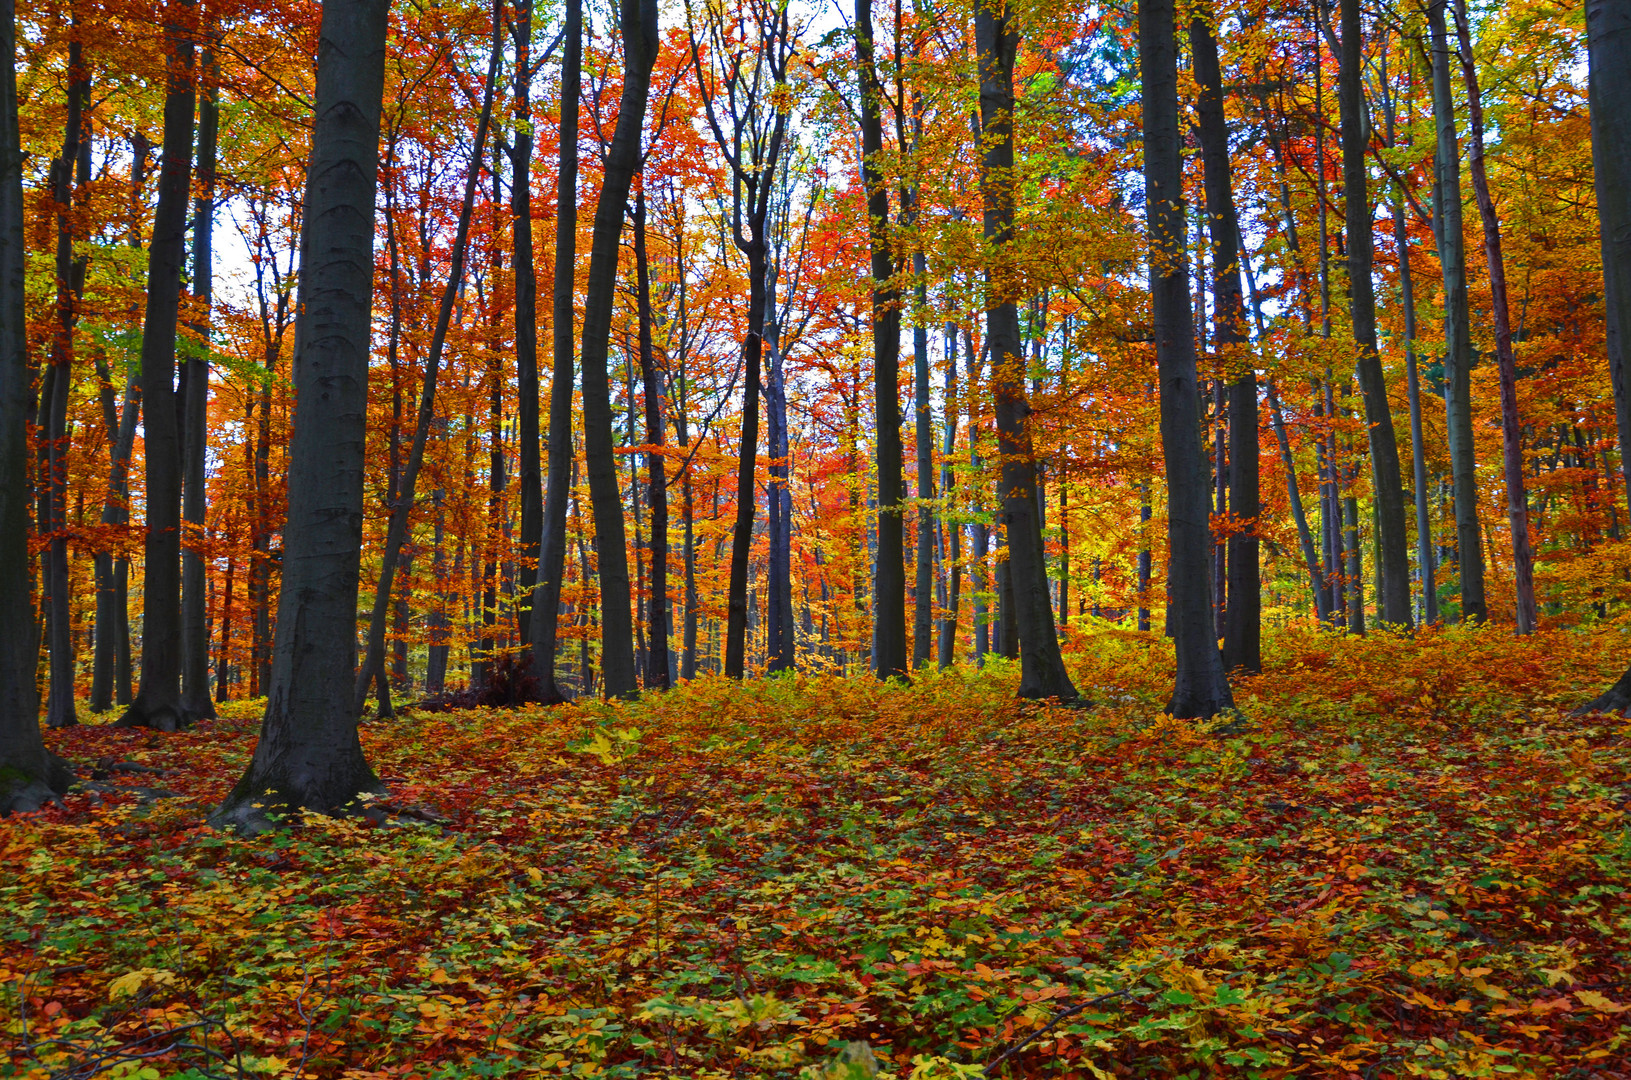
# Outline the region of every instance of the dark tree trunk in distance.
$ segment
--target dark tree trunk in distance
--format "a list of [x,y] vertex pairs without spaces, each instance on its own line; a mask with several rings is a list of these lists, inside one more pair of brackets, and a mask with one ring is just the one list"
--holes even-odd
[[325,0],[319,42],[315,117],[305,199],[294,370],[296,402],[289,453],[289,501],[271,683],[259,741],[249,767],[210,821],[217,826],[254,832],[274,825],[267,812],[335,812],[354,808],[358,794],[383,790],[361,750],[353,692],[363,504],[363,477],[373,269],[373,242],[389,0]]
[[637,286],[639,352],[645,403],[645,440],[651,448],[646,455],[650,515],[651,584],[647,616],[648,653],[643,677],[646,687],[664,690],[670,687],[668,656],[669,646],[667,563],[668,559],[668,517],[667,486],[663,448],[666,425],[663,388],[664,381],[657,367],[653,344],[651,296],[646,237],[646,205],[643,188],[637,193],[634,216],[634,231]]

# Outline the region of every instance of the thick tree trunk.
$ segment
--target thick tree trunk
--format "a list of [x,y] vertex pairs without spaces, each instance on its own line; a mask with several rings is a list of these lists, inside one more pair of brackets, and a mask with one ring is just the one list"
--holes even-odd
[[200,337],[199,352],[183,364],[180,382],[182,389],[183,516],[187,539],[182,549],[182,708],[195,719],[214,719],[216,714],[209,686],[209,639],[206,564],[201,550],[206,514],[205,458],[207,446],[210,320],[213,271],[212,241],[218,124],[217,71],[212,53],[206,49],[201,60],[204,92],[198,103],[197,161],[198,194],[194,204],[193,297],[202,309],[201,321],[194,328]]
[[[1020,697],[1072,701],[1079,697],[1062,660],[1055,628],[1042,539],[1036,463],[1029,426],[1030,407],[1026,397],[1025,374],[1016,303],[1017,275],[1003,261],[1012,236],[1015,210],[1013,68],[1019,37],[1006,9],[999,13],[982,4],[975,13],[976,48],[980,75],[981,154],[980,169],[984,235],[996,254],[986,279],[987,339],[993,368],[992,383],[1001,458],[1002,515],[1008,550],[1007,575],[1021,665]],[[1170,6],[1167,33],[1171,41]]]
[[1178,717],[1209,717],[1234,705],[1223,662],[1213,633],[1207,585],[1210,548],[1208,467],[1201,443],[1197,362],[1189,301],[1178,109],[1174,7],[1171,0],[1145,0],[1139,7],[1140,70],[1142,74],[1147,228],[1150,240],[1150,280],[1160,392],[1161,435],[1168,488],[1169,579],[1169,621],[1176,651],[1177,673],[1168,711]]
[[1399,455],[1377,343],[1373,284],[1374,238],[1366,168],[1368,138],[1366,118],[1363,111],[1360,0],[1341,0],[1341,58],[1339,81],[1350,310],[1354,338],[1359,351],[1357,362],[1369,439],[1374,498],[1378,517],[1377,550],[1383,590],[1377,602],[1379,621],[1406,629],[1412,625],[1407,522],[1404,507]]
[[38,691],[35,677],[39,636],[32,602],[28,551],[29,491],[28,415],[33,394],[25,328],[25,242],[21,144],[16,83],[16,36],[14,0],[0,0],[0,45],[8,59],[0,68],[0,629],[0,758],[0,815],[35,809],[66,790],[73,777],[64,764],[45,749],[40,727]]
[[1473,364],[1462,211],[1461,160],[1454,107],[1450,51],[1445,13],[1449,0],[1436,0],[1426,7],[1432,41],[1434,117],[1436,133],[1435,170],[1435,234],[1444,283],[1445,389],[1447,440],[1451,459],[1452,491],[1457,538],[1457,557],[1462,619],[1480,623],[1488,618],[1472,424],[1470,375]]
[[612,418],[608,372],[610,327],[617,288],[617,265],[627,202],[634,174],[641,162],[642,135],[651,71],[658,47],[658,14],[655,0],[619,0],[625,63],[623,87],[615,132],[606,159],[602,190],[596,211],[587,284],[581,349],[587,475],[593,508],[601,601],[602,650],[601,659],[603,693],[609,697],[631,697],[637,690],[624,514],[612,439]]
[[534,265],[530,171],[533,146],[530,95],[533,66],[531,50],[533,0],[517,0],[512,24],[515,53],[515,76],[513,110],[516,132],[511,157],[513,176],[511,204],[515,285],[515,319],[518,409],[521,568],[517,626],[522,646],[531,642],[530,606],[538,576],[542,523],[542,483],[540,463],[540,395],[538,371],[536,271]]
[[[117,723],[173,731],[189,726],[194,718],[181,699],[182,635],[180,593],[180,551],[182,465],[174,381],[181,276],[189,202],[195,97],[192,78],[195,48],[192,35],[176,21],[167,27],[172,67],[164,105],[163,153],[153,234],[150,245],[147,297],[141,349],[142,417],[144,440],[146,525],[141,673],[137,696]],[[181,18],[184,2],[172,0],[172,18]]]
[[566,699],[555,678],[561,595],[567,544],[567,507],[574,462],[572,429],[575,344],[573,330],[575,321],[578,146],[583,26],[581,0],[565,0],[556,222],[552,306],[552,379],[547,439],[548,475],[540,534],[539,558],[530,616],[531,670],[544,704],[558,704]]
[[1606,322],[1606,346],[1615,399],[1622,474],[1627,507],[1631,509],[1631,82],[1625,75],[1631,68],[1631,6],[1621,0],[1588,0],[1585,6],[1589,55],[1588,76],[1594,172],[1600,226]]
[[378,581],[373,598],[364,659],[356,674],[353,693],[355,714],[359,716],[365,707],[369,685],[383,669],[385,631],[396,570],[410,524],[417,483],[431,429],[436,419],[435,400],[439,371],[456,298],[460,295],[476,188],[480,177],[484,145],[490,122],[499,61],[502,53],[500,5],[494,4],[494,31],[482,102],[457,225],[450,256],[449,278],[445,284],[423,374],[417,422],[406,465],[398,485],[396,502],[391,511]]
[[268,814],[295,813],[304,808],[326,813],[354,809],[358,794],[383,790],[359,746],[354,689],[375,214],[389,0],[325,0],[319,40],[315,116],[305,198],[294,373],[296,403],[289,452],[289,504],[284,536],[285,555],[267,710],[250,766],[210,821],[216,826],[256,832],[277,823]]
[[1533,559],[1529,531],[1521,423],[1516,392],[1517,377],[1499,220],[1486,175],[1481,96],[1472,52],[1465,0],[1457,0],[1456,17],[1462,69],[1468,97],[1470,142],[1468,162],[1482,223],[1490,289],[1501,403],[1504,473],[1514,564],[1516,631],[1519,635],[1531,633],[1538,627],[1533,581]]
[[1248,349],[1240,263],[1239,228],[1230,170],[1229,141],[1216,39],[1204,17],[1194,18],[1190,31],[1195,76],[1200,88],[1197,109],[1203,163],[1206,216],[1212,241],[1215,336],[1220,352],[1228,352],[1233,365],[1245,364],[1227,388],[1229,464],[1228,499],[1230,512],[1246,531],[1230,533],[1227,543],[1227,605],[1225,610],[1223,655],[1225,667],[1255,673],[1261,670],[1261,584],[1258,536],[1260,458],[1257,379]]
[[645,440],[649,448],[646,455],[650,517],[651,581],[646,623],[648,647],[644,668],[644,684],[649,688],[669,690],[668,555],[668,509],[666,472],[663,451],[666,429],[664,382],[656,362],[652,336],[652,308],[646,230],[646,206],[643,188],[637,193],[634,216],[634,244],[636,263],[639,352],[645,403]]

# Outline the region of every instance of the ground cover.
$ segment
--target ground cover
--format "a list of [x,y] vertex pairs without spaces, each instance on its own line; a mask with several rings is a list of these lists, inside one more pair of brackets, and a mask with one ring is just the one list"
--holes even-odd
[[1569,719],[1567,711],[1618,675],[1631,651],[1620,634],[1555,631],[1521,644],[1492,629],[1357,641],[1297,631],[1273,637],[1266,676],[1237,685],[1243,717],[1205,724],[1170,721],[1158,711],[1169,660],[1143,637],[1103,635],[1073,652],[1079,681],[1101,704],[1082,711],[1016,705],[1010,669],[928,675],[909,688],[827,677],[696,684],[630,705],[412,714],[364,727],[364,745],[391,792],[377,806],[385,821],[315,819],[280,834],[237,840],[201,825],[253,750],[256,704],[230,705],[223,720],[174,736],[88,725],[49,736],[92,783],[56,809],[0,822],[0,999],[11,1044],[3,1075],[168,1077],[783,1076],[993,1076],[1631,1076],[1631,724],[1612,718]]

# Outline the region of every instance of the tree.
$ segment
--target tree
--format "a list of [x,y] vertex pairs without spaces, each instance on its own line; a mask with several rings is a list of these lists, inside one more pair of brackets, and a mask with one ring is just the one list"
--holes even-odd
[[543,703],[554,704],[566,700],[555,678],[561,595],[565,571],[568,495],[573,482],[572,411],[574,373],[578,144],[583,26],[581,0],[565,0],[562,62],[552,316],[552,378],[547,449],[547,484],[540,533],[539,560],[530,616],[530,666]]
[[1150,251],[1150,287],[1159,384],[1161,437],[1168,489],[1169,621],[1177,658],[1175,689],[1166,709],[1175,716],[1206,718],[1234,707],[1232,695],[1213,631],[1207,584],[1210,549],[1208,464],[1201,444],[1197,361],[1189,292],[1178,109],[1174,6],[1171,0],[1144,0],[1139,7],[1139,55],[1142,89],[1146,217]]
[[785,0],[748,0],[733,16],[715,5],[706,8],[701,28],[706,41],[706,64],[693,8],[687,4],[687,21],[692,59],[709,128],[731,172],[731,241],[748,262],[747,332],[741,345],[744,371],[741,440],[738,452],[736,511],[732,534],[724,666],[726,676],[740,679],[745,670],[748,576],[756,501],[756,470],[769,263],[768,215],[789,118],[785,69],[796,44]]
[[1462,619],[1476,623],[1487,619],[1482,541],[1479,519],[1470,376],[1473,362],[1462,213],[1461,160],[1454,105],[1445,13],[1449,0],[1433,0],[1427,7],[1432,54],[1435,148],[1434,228],[1444,286],[1445,390],[1447,440],[1450,452]]
[[638,349],[645,406],[644,417],[650,515],[651,586],[646,618],[648,645],[642,680],[648,688],[669,689],[668,552],[668,502],[663,447],[666,425],[664,381],[656,360],[652,334],[652,303],[647,242],[645,190],[643,186],[637,193],[633,218],[637,301]]
[[[976,49],[980,83],[980,188],[983,205],[983,231],[991,261],[986,277],[987,343],[992,363],[992,389],[1000,455],[999,503],[1008,548],[1006,592],[1015,634],[1004,626],[1004,645],[1011,648],[1010,638],[1016,635],[1021,668],[1020,697],[1074,701],[1079,696],[1064,666],[1055,629],[1043,544],[1024,361],[1016,301],[1019,285],[1006,251],[1013,238],[1016,198],[1013,71],[1019,36],[1006,0],[980,0],[975,19]],[[1166,42],[1172,45],[1172,9],[1166,7]],[[1172,124],[1176,127],[1176,97]]]
[[144,547],[143,619],[141,672],[137,695],[118,722],[122,726],[142,726],[170,732],[190,726],[194,718],[181,698],[182,632],[180,589],[182,462],[174,381],[181,280],[191,178],[195,95],[193,76],[195,45],[187,23],[191,16],[182,0],[170,0],[166,17],[169,69],[163,115],[163,151],[157,205],[149,251],[147,298],[141,345],[142,418],[145,468],[146,536]]
[[621,235],[632,181],[642,157],[642,135],[651,73],[658,49],[658,15],[655,0],[619,0],[624,57],[623,86],[615,131],[606,159],[604,176],[593,228],[581,344],[586,465],[594,518],[601,607],[603,693],[609,697],[628,697],[637,691],[624,513],[612,440],[612,415],[608,374],[609,346]]
[[1500,392],[1504,474],[1514,563],[1516,631],[1521,635],[1533,632],[1537,627],[1528,508],[1524,474],[1523,435],[1516,394],[1517,375],[1499,218],[1488,182],[1485,161],[1482,100],[1473,56],[1465,0],[1458,0],[1455,11],[1461,63],[1468,96],[1470,143],[1468,162],[1482,224],[1490,290]]
[[906,675],[908,668],[905,621],[904,517],[905,511],[899,392],[900,298],[891,246],[888,191],[883,177],[882,90],[876,69],[871,0],[856,0],[855,29],[860,88],[861,168],[867,203],[870,257],[877,486],[877,547],[873,591],[873,671],[880,678]]
[[66,790],[72,778],[65,765],[45,749],[39,723],[39,701],[35,676],[38,642],[31,592],[28,551],[29,497],[28,413],[32,392],[25,324],[25,252],[23,172],[16,79],[16,33],[14,0],[0,0],[0,45],[9,61],[0,67],[0,814],[33,809]]
[[1197,103],[1198,133],[1202,151],[1206,213],[1212,244],[1215,341],[1235,365],[1246,362],[1228,386],[1228,507],[1239,528],[1230,531],[1227,543],[1227,600],[1224,629],[1223,659],[1227,670],[1261,671],[1261,588],[1258,542],[1259,484],[1258,390],[1255,370],[1243,346],[1247,341],[1238,238],[1240,234],[1230,169],[1229,136],[1223,107],[1222,84],[1216,37],[1207,16],[1197,15],[1191,22],[1190,35],[1195,75],[1200,91]]
[[1373,272],[1374,252],[1373,218],[1367,179],[1368,123],[1363,111],[1362,37],[1359,0],[1341,0],[1341,57],[1339,81],[1350,313],[1369,440],[1374,498],[1377,512],[1377,543],[1382,592],[1378,599],[1380,621],[1407,629],[1412,623],[1407,529],[1399,455],[1377,343]]
[[520,503],[520,538],[523,560],[517,622],[520,639],[525,646],[531,639],[530,601],[536,581],[542,529],[542,479],[540,473],[540,454],[536,276],[532,228],[531,179],[533,140],[530,94],[532,74],[546,57],[533,58],[531,44],[534,0],[518,0],[511,23],[516,66],[513,93],[514,144],[509,150],[513,176],[511,199],[515,284],[515,346],[517,371]]
[[1608,362],[1614,391],[1622,473],[1628,508],[1631,504],[1631,389],[1631,82],[1625,75],[1631,68],[1631,6],[1621,0],[1587,0],[1588,80],[1594,174],[1601,241]]
[[255,832],[272,824],[267,812],[306,809],[327,813],[354,807],[358,795],[383,790],[360,748],[353,690],[363,497],[363,466],[373,274],[373,243],[389,0],[324,0],[320,33],[312,145],[307,173],[296,334],[294,430],[289,450],[289,507],[268,704],[256,750],[247,770],[210,820],[217,826]]

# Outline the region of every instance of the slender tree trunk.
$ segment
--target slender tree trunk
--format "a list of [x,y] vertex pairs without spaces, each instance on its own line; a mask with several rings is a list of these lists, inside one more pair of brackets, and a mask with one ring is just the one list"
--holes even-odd
[[619,0],[625,61],[624,80],[616,128],[606,159],[602,189],[596,212],[588,276],[581,348],[587,473],[595,522],[595,539],[601,597],[602,658],[601,662],[603,693],[609,697],[629,697],[638,691],[634,654],[628,565],[623,508],[612,441],[612,418],[608,375],[609,337],[617,284],[617,264],[626,207],[634,173],[641,163],[642,133],[651,73],[658,46],[658,14],[655,0]]
[[1148,480],[1140,482],[1139,545],[1137,556],[1137,591],[1139,602],[1137,613],[1137,629],[1141,632],[1148,632],[1151,628],[1150,609],[1148,600],[1153,560],[1147,534],[1153,511],[1150,501]]
[[1451,482],[1457,541],[1457,559],[1462,619],[1479,623],[1487,619],[1485,574],[1479,517],[1470,379],[1473,364],[1462,211],[1461,159],[1454,107],[1450,51],[1445,13],[1449,0],[1435,0],[1426,7],[1432,43],[1434,115],[1436,134],[1435,169],[1435,235],[1444,283],[1445,389],[1447,439],[1451,461]]
[[876,68],[871,0],[856,0],[856,35],[861,107],[860,118],[863,180],[867,199],[872,286],[871,307],[874,362],[875,444],[877,474],[877,553],[874,585],[874,672],[880,679],[906,675],[908,668],[905,624],[904,489],[898,380],[900,323],[899,288],[893,282],[895,268],[891,247],[888,191],[882,171],[884,97]]
[[531,55],[533,0],[517,0],[512,23],[515,54],[515,80],[512,109],[516,128],[511,158],[513,177],[511,196],[515,285],[515,318],[518,408],[521,567],[517,622],[521,645],[530,645],[532,628],[530,609],[538,573],[542,528],[542,489],[539,418],[540,402],[537,338],[537,288],[532,234],[531,169],[533,143],[530,95],[533,70]]
[[646,230],[646,206],[643,186],[636,194],[634,222],[640,360],[645,403],[645,437],[647,445],[648,498],[651,514],[650,526],[651,582],[647,616],[648,653],[645,665],[645,686],[662,690],[669,689],[668,560],[668,516],[667,483],[663,448],[667,423],[662,373],[658,369],[652,339],[652,308]]
[[938,531],[936,514],[933,466],[934,443],[933,422],[930,407],[930,369],[928,352],[927,265],[925,252],[919,250],[913,253],[913,272],[915,279],[915,311],[913,323],[917,509],[917,535],[914,624],[913,668],[925,667],[930,663],[933,638],[934,541]]
[[[128,638],[122,618],[125,600],[118,577],[126,562],[121,558],[116,560],[109,551],[101,551],[96,557],[97,602],[91,709],[96,712],[106,711],[114,704],[119,662],[119,637],[124,636],[126,704],[128,700]],[[110,477],[100,520],[103,527],[128,523],[128,473],[140,403],[140,382],[133,377],[127,385],[122,409],[111,445]]]
[[578,146],[583,25],[581,0],[565,0],[556,222],[552,308],[552,376],[549,425],[547,436],[548,477],[540,535],[539,560],[531,611],[531,669],[543,703],[556,704],[566,699],[555,678],[562,584],[565,571],[568,495],[574,463],[572,429],[575,344],[573,331],[575,319]]
[[76,725],[75,685],[76,663],[71,623],[71,602],[66,510],[70,442],[67,424],[67,407],[71,389],[77,304],[84,290],[85,263],[74,256],[73,216],[76,166],[80,191],[90,177],[84,111],[89,102],[89,74],[82,57],[79,17],[75,12],[70,29],[67,111],[62,155],[52,164],[53,198],[56,205],[56,319],[50,352],[50,378],[44,381],[45,445],[43,455],[47,468],[42,492],[40,532],[50,540],[42,555],[49,665],[48,726],[58,728]]
[[194,104],[193,73],[195,48],[192,35],[182,25],[186,4],[172,0],[167,31],[172,60],[164,108],[163,154],[153,235],[149,248],[149,274],[141,354],[142,403],[146,496],[146,524],[141,675],[137,696],[117,723],[173,731],[189,726],[193,719],[181,699],[182,635],[180,593],[180,554],[182,457],[179,445],[174,377],[181,276],[191,178]]
[[[981,154],[980,171],[984,235],[996,252],[993,268],[987,273],[987,336],[993,368],[992,385],[1001,454],[1002,514],[1008,549],[1007,570],[1021,662],[1020,697],[1072,701],[1079,696],[1065,668],[1059,649],[1047,577],[1036,488],[1037,469],[1029,427],[1030,407],[1027,401],[1015,295],[1019,283],[1012,269],[1003,263],[1013,231],[1015,207],[1014,179],[1013,68],[1019,37],[1009,13],[981,5],[975,13],[976,47],[980,74]],[[1167,7],[1167,36],[1171,42],[1171,7]]]
[[1516,392],[1517,377],[1499,220],[1486,175],[1481,95],[1471,45],[1465,0],[1457,0],[1456,17],[1462,70],[1468,96],[1470,142],[1468,162],[1482,222],[1490,288],[1500,391],[1503,440],[1503,461],[1515,574],[1516,632],[1522,636],[1538,628],[1533,582],[1533,557],[1530,543],[1521,425]]
[[[398,486],[396,505],[392,506],[379,577],[372,603],[365,656],[355,678],[353,710],[359,716],[365,707],[369,685],[383,669],[385,632],[396,569],[407,534],[416,494],[416,487],[435,414],[435,398],[439,371],[455,301],[461,290],[476,187],[480,176],[483,150],[491,116],[498,65],[502,54],[500,5],[494,3],[494,34],[476,133],[451,254],[449,277],[445,284],[423,374],[418,415],[408,460]],[[502,483],[502,459],[498,458],[496,483]]]
[[1210,546],[1207,461],[1201,444],[1197,362],[1189,303],[1178,107],[1174,7],[1171,0],[1145,0],[1139,7],[1140,69],[1142,73],[1147,227],[1150,239],[1150,280],[1160,392],[1161,433],[1168,488],[1170,625],[1176,649],[1177,673],[1168,711],[1178,717],[1207,717],[1234,707],[1225,667],[1211,628],[1207,564]]
[[1372,272],[1374,253],[1373,224],[1366,169],[1367,125],[1363,109],[1360,0],[1340,0],[1342,60],[1339,75],[1350,309],[1354,337],[1359,350],[1357,366],[1369,436],[1374,498],[1378,517],[1377,550],[1383,590],[1378,599],[1378,616],[1382,622],[1409,629],[1412,625],[1407,524],[1398,450],[1377,343]]
[[[960,566],[961,560],[962,523],[954,518],[948,524],[949,550],[945,565],[947,600],[941,622],[937,660],[939,669],[947,669],[955,664],[961,580]],[[949,460],[955,451],[958,414],[957,403],[957,327],[949,322],[945,330],[946,381],[944,399],[944,423],[940,493],[949,508],[956,477]]]
[[1417,554],[1423,597],[1421,616],[1425,623],[1435,623],[1439,620],[1432,541],[1433,531],[1429,507],[1425,438],[1416,342],[1418,336],[1410,259],[1410,248],[1402,206],[1396,202],[1394,208],[1395,241],[1399,252],[1401,299],[1405,314],[1407,384],[1410,410],[1413,479],[1417,532]]
[[230,659],[233,607],[233,588],[236,566],[235,552],[229,549],[224,579],[220,646],[217,654],[215,688],[215,701],[226,702],[230,697],[229,691],[231,668]]
[[1190,30],[1195,75],[1200,87],[1197,109],[1203,161],[1206,213],[1213,248],[1215,337],[1220,350],[1229,353],[1231,366],[1245,364],[1227,388],[1229,464],[1229,511],[1246,531],[1230,533],[1227,543],[1227,605],[1225,611],[1223,657],[1226,669],[1261,672],[1261,585],[1258,535],[1260,451],[1259,447],[1258,386],[1249,349],[1240,267],[1239,228],[1230,170],[1228,128],[1223,109],[1222,85],[1216,38],[1204,17],[1194,18]]
[[767,585],[768,671],[772,673],[795,669],[796,643],[792,613],[791,564],[791,516],[789,445],[783,362],[777,299],[780,263],[769,266],[766,279],[765,350],[768,354],[768,376],[763,387],[768,455],[767,519],[769,546],[767,565]]
[[32,381],[25,330],[26,266],[22,156],[16,83],[17,46],[13,0],[0,0],[0,45],[9,61],[0,67],[0,624],[6,631],[0,634],[0,815],[35,809],[66,790],[73,777],[64,763],[46,751],[40,729],[38,692],[35,678],[39,641],[32,600],[28,551],[29,491],[28,415],[32,398]]
[[443,490],[439,488],[431,493],[434,508],[432,575],[436,598],[435,603],[427,619],[429,640],[427,654],[426,694],[433,697],[444,692],[446,671],[450,652],[447,610],[450,599],[446,584],[444,540],[446,523]]
[[207,445],[210,322],[213,270],[212,243],[218,121],[218,68],[211,51],[205,49],[201,65],[203,93],[198,102],[197,161],[197,189],[193,225],[193,297],[202,309],[201,320],[193,329],[200,335],[202,351],[183,363],[180,381],[182,389],[183,517],[187,537],[182,552],[182,707],[196,719],[215,719],[216,713],[209,689],[209,641],[206,564],[201,550],[206,513],[205,461]]
[[294,372],[296,406],[289,452],[289,511],[284,533],[285,557],[268,705],[258,744],[246,772],[210,820],[217,826],[255,832],[273,825],[267,811],[293,813],[304,807],[325,813],[354,808],[358,794],[383,790],[359,746],[354,690],[358,591],[362,534],[364,448],[373,274],[373,247],[389,0],[325,0],[320,33],[313,132],[304,209]]

